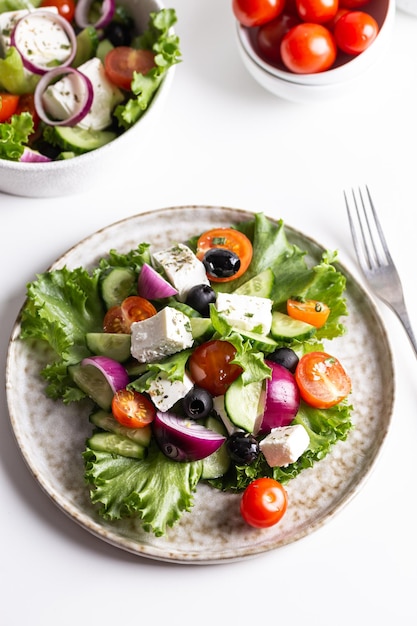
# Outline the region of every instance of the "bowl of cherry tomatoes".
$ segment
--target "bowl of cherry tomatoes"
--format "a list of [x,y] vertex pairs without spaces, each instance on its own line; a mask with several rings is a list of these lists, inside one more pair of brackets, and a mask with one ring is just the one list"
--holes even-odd
[[238,48],[245,67],[258,83],[274,94],[289,100],[306,102],[328,96],[338,96],[349,91],[354,83],[366,80],[368,73],[383,56],[389,46],[395,17],[395,0],[231,0],[235,18]]
[[[123,168],[124,176],[135,176],[141,163],[148,168],[146,141],[152,141],[152,130],[162,114],[174,78],[175,64],[181,61],[179,41],[173,26],[176,22],[175,10],[167,7],[159,0],[106,0],[96,6],[91,0],[28,0],[28,9],[12,11],[0,7],[0,192],[29,197],[55,197],[79,193],[114,180],[115,164]],[[63,51],[57,62],[46,57],[50,49],[55,55]],[[36,36],[40,42],[39,47],[32,43]]]

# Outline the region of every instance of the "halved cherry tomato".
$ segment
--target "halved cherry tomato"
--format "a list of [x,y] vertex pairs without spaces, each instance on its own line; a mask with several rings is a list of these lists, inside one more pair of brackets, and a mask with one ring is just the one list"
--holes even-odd
[[75,4],[73,0],[42,0],[40,7],[46,7],[53,6],[57,8],[59,14],[69,22],[73,21],[75,10]]
[[231,343],[221,340],[212,340],[202,344],[195,349],[192,354],[189,361],[189,368],[191,377],[196,384],[206,390],[214,396],[219,396],[224,394],[232,382],[237,379],[242,372],[242,368],[238,365],[232,362],[236,355],[236,349]]
[[305,322],[314,326],[317,328],[321,328],[326,322],[330,313],[330,309],[325,303],[314,300],[310,300],[300,301],[292,299],[287,299],[287,312],[290,317]]
[[7,121],[16,111],[19,101],[19,96],[17,95],[6,93],[0,93],[0,123]]
[[295,376],[300,392],[302,399],[312,407],[324,409],[329,408],[341,402],[351,392],[351,381],[338,359],[324,352],[318,351],[304,354],[300,359],[295,372]]
[[253,251],[252,243],[246,235],[235,229],[226,227],[222,227],[209,230],[203,233],[199,238],[197,244],[197,250],[196,255],[198,259],[202,260],[206,252],[213,248],[223,248],[234,252],[238,257],[240,261],[240,268],[233,276],[222,278],[209,275],[210,280],[214,282],[226,282],[237,279],[244,274],[248,268],[252,259]]
[[125,46],[120,46],[114,48],[106,54],[104,61],[105,71],[109,79],[113,84],[126,91],[130,91],[134,72],[143,74],[147,74],[151,69],[155,67],[155,53],[149,50],[136,49]]
[[257,528],[266,528],[274,525],[281,520],[287,509],[288,501],[287,493],[283,486],[277,481],[268,477],[263,477],[254,480],[248,486],[243,493],[240,504],[240,509],[243,519],[250,525]]
[[249,27],[257,26],[267,22],[275,18],[283,11],[286,0],[233,0],[232,4],[232,8],[235,18],[243,25]]
[[305,22],[297,25],[285,34],[281,43],[281,55],[284,65],[291,71],[298,74],[306,74],[322,72],[330,68],[333,64],[336,58],[337,52],[336,42],[331,32],[324,26],[320,24],[310,23]]
[[296,0],[296,5],[297,11],[303,21],[323,24],[334,18],[338,9],[339,0]]
[[114,396],[112,402],[112,412],[115,419],[124,426],[132,428],[141,428],[146,426],[152,422],[156,414],[155,408],[148,398],[142,394],[134,390],[130,390],[125,388],[118,391]]
[[354,55],[358,55],[368,48],[376,38],[379,31],[379,26],[375,19],[369,14],[363,11],[349,11],[338,19],[334,28],[334,37],[339,48],[344,52]]
[[109,333],[129,333],[132,323],[144,320],[156,314],[157,310],[149,300],[139,296],[130,296],[123,300],[121,304],[113,306],[106,312],[103,323],[103,331]]

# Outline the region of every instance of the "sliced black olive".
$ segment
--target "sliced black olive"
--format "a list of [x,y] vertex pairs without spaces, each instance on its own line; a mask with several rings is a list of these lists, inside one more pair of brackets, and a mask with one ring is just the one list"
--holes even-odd
[[238,465],[249,465],[255,461],[258,457],[260,452],[258,440],[252,434],[241,431],[237,431],[228,438],[226,446],[231,459]]
[[213,398],[209,392],[197,386],[194,386],[183,399],[182,403],[184,412],[186,416],[192,419],[200,419],[209,415],[213,408]]
[[210,317],[209,307],[210,303],[214,303],[216,300],[216,294],[210,285],[203,284],[199,284],[191,288],[188,292],[185,303],[192,308],[197,311],[204,317]]
[[203,263],[208,274],[218,278],[224,278],[231,277],[239,271],[241,263],[239,258],[233,251],[223,248],[212,248],[206,252],[203,258]]
[[285,347],[280,347],[273,352],[267,355],[268,360],[283,366],[291,372],[294,373],[298,364],[299,360],[298,356],[292,349]]

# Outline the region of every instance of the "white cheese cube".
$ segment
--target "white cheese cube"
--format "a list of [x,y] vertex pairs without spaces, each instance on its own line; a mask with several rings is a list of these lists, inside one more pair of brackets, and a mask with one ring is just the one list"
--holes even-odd
[[163,358],[190,347],[193,345],[193,337],[189,318],[181,312],[171,307],[166,307],[154,315],[147,319],[138,322],[134,322],[131,327],[131,355],[140,362],[155,362]]
[[194,286],[200,284],[210,284],[203,264],[196,256],[189,247],[183,244],[179,243],[165,250],[154,253],[153,258],[156,263],[162,267],[168,279],[178,291],[178,297],[180,301],[185,301],[188,291]]
[[186,373],[182,381],[178,380],[170,381],[164,373],[161,373],[158,377],[151,382],[147,390],[154,404],[159,410],[164,412],[169,410],[175,403],[187,395],[188,392],[193,388],[194,384],[190,377]]
[[305,428],[300,424],[295,424],[289,426],[272,429],[270,433],[260,442],[260,449],[270,467],[285,467],[290,464],[295,462],[303,453],[307,448],[309,444],[309,437]]
[[250,331],[255,331],[265,335],[270,332],[272,321],[272,300],[266,298],[236,294],[217,293],[216,308],[220,315],[222,315],[230,325],[238,329]]
[[[90,79],[94,92],[92,105],[89,112],[77,125],[81,128],[95,130],[103,130],[110,125],[112,120],[111,115],[116,105],[123,101],[123,93],[108,80],[102,62],[97,58],[93,58],[78,67],[79,71]],[[79,99],[81,84],[77,76],[73,74],[68,74],[54,84],[48,87],[43,96],[43,102],[48,111],[49,115],[59,120],[67,119],[77,107],[77,99]]]

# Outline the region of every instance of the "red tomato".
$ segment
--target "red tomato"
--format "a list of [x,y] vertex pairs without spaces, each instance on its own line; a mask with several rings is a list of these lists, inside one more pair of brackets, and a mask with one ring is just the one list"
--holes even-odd
[[330,309],[325,303],[314,300],[297,301],[290,298],[287,302],[287,312],[290,317],[305,322],[314,326],[317,328],[321,328],[326,322],[330,313]]
[[257,49],[260,56],[268,63],[277,64],[281,63],[280,44],[285,34],[293,27],[298,24],[300,20],[294,14],[282,13],[280,16],[269,22],[260,26],[255,36]]
[[188,364],[191,377],[196,384],[206,390],[214,396],[219,396],[224,394],[232,382],[237,379],[243,370],[239,365],[232,363],[236,355],[236,350],[232,344],[226,341],[220,340],[211,340],[200,345],[193,351]]
[[75,10],[75,4],[73,0],[42,0],[40,7],[46,7],[53,6],[57,8],[59,14],[69,22],[73,21]]
[[103,323],[103,331],[109,333],[130,333],[132,323],[144,320],[156,314],[158,312],[150,301],[139,296],[129,296],[119,305],[113,306],[106,312]]
[[139,50],[125,46],[120,46],[114,48],[106,54],[104,61],[105,71],[110,81],[118,87],[127,91],[131,90],[131,85],[133,78],[134,72],[143,74],[147,74],[151,69],[155,67],[155,54],[149,50]]
[[336,14],[333,19],[326,23],[326,27],[333,31],[336,23],[341,16],[349,12],[349,9],[339,8]]
[[281,55],[283,63],[290,71],[300,74],[305,74],[321,72],[330,68],[333,64],[336,58],[337,50],[335,39],[329,30],[322,25],[311,23],[301,23],[290,30],[284,37],[281,44]]
[[295,372],[295,376],[300,392],[301,397],[308,404],[316,408],[325,409],[333,406],[337,404],[349,394],[351,390],[351,381],[338,359],[324,352],[313,352],[304,354],[300,359]]
[[257,26],[265,23],[275,18],[283,11],[285,4],[285,0],[232,0],[232,6],[233,12],[237,20],[243,25],[249,27]]
[[356,9],[366,5],[370,3],[371,0],[339,0],[339,3],[340,7],[351,9]]
[[199,259],[202,260],[206,252],[213,248],[225,248],[235,253],[240,260],[240,268],[234,275],[226,278],[221,278],[209,275],[209,278],[214,282],[226,282],[237,279],[247,270],[252,259],[253,250],[251,241],[242,233],[232,228],[224,227],[226,228],[216,228],[208,230],[199,237],[197,244],[197,250],[196,254]]
[[323,24],[333,19],[337,12],[339,5],[339,0],[296,0],[296,6],[298,14],[303,21]]
[[379,30],[378,24],[374,18],[367,13],[360,11],[350,11],[338,19],[334,28],[334,37],[339,48],[344,52],[354,55],[358,55],[368,48],[375,39]]
[[0,93],[0,122],[4,122],[10,118],[16,111],[18,106],[19,100],[19,96],[17,95],[6,93]]
[[288,500],[287,493],[283,486],[275,480],[267,477],[263,477],[255,480],[250,483],[243,493],[240,504],[240,509],[243,519],[250,525],[257,528],[266,528],[274,525],[281,520],[287,509]]
[[148,398],[135,390],[130,390],[125,388],[118,391],[114,396],[112,402],[112,412],[115,419],[124,426],[132,428],[141,428],[146,426],[152,422],[156,414],[155,408]]

